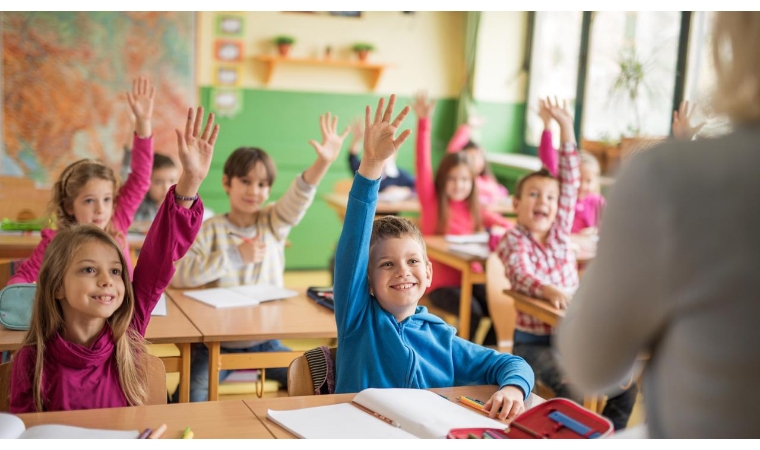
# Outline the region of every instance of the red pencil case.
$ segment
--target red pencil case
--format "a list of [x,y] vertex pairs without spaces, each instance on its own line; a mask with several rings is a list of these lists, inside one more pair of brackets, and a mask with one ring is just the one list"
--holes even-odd
[[501,438],[514,439],[583,439],[605,438],[614,434],[614,426],[610,420],[568,399],[562,398],[553,398],[526,411],[513,420],[509,427],[504,430],[481,428],[461,428],[449,430],[448,439],[487,438],[497,439]]

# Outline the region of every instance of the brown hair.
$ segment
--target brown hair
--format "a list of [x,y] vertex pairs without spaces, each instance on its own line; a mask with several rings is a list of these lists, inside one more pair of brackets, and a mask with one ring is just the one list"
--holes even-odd
[[158,153],[154,153],[154,157],[153,161],[152,170],[155,171],[159,169],[168,168],[175,168],[176,166],[175,162],[169,157],[165,155]]
[[370,249],[380,240],[388,238],[395,238],[408,237],[413,239],[421,245],[426,263],[427,261],[426,244],[423,236],[419,228],[412,222],[408,219],[402,217],[392,216],[384,216],[374,220],[372,230],[370,241]]
[[127,268],[127,263],[117,242],[106,232],[93,225],[76,225],[57,233],[46,249],[42,265],[39,273],[30,326],[22,345],[34,348],[35,363],[32,386],[33,397],[36,409],[40,412],[45,410],[43,395],[43,377],[46,343],[65,328],[62,305],[56,298],[56,292],[63,288],[66,273],[69,269],[74,253],[83,245],[90,242],[97,242],[111,246],[117,251],[123,269],[121,275],[125,287],[123,303],[107,320],[114,340],[117,367],[121,388],[129,404],[134,406],[143,404],[147,397],[147,380],[144,365],[138,363],[140,356],[146,353],[144,339],[134,328],[130,327],[135,307],[135,299]]
[[494,176],[488,163],[485,158],[485,152],[475,141],[469,140],[461,150],[467,152],[472,151],[476,151],[481,153],[484,161],[483,169],[480,173],[476,175],[480,176],[485,176],[490,179],[496,180],[495,176]]
[[[72,227],[77,224],[75,216],[67,212],[73,208],[73,203],[83,187],[92,179],[101,179],[113,183],[114,197],[112,201],[112,209],[116,204],[116,199],[120,184],[118,177],[112,169],[99,160],[83,159],[66,166],[53,187],[53,195],[48,207],[48,213],[58,230],[64,230]],[[125,242],[125,237],[123,233],[115,228],[112,222],[113,215],[104,229],[122,246]]]
[[230,182],[233,177],[241,178],[247,176],[249,172],[253,169],[257,162],[261,162],[264,166],[267,173],[267,182],[270,187],[274,184],[276,173],[276,168],[274,163],[270,156],[262,149],[254,147],[240,147],[235,150],[227,159],[224,166],[224,173]]
[[475,181],[476,176],[467,156],[463,151],[446,154],[441,161],[438,168],[434,182],[438,206],[438,216],[435,230],[437,234],[444,234],[448,231],[449,209],[449,199],[446,193],[446,184],[448,175],[451,170],[461,165],[466,166],[472,175],[472,188],[470,194],[466,200],[473,222],[474,227],[474,231],[483,231],[483,225],[478,203],[477,185]]
[[518,180],[516,187],[515,198],[520,199],[524,185],[529,179],[538,177],[547,178],[555,180],[559,182],[559,180],[554,176],[551,173],[547,168],[543,168],[538,171],[531,172],[525,175]]
[[760,45],[760,11],[721,11],[716,13],[713,27],[712,46],[716,78],[716,90],[713,99],[713,106],[716,112],[727,114],[732,121],[738,123],[755,123],[760,121],[760,60],[756,52]]

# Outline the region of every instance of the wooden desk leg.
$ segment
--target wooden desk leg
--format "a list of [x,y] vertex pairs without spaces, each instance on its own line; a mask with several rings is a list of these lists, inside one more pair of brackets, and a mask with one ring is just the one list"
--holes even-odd
[[209,380],[208,387],[209,391],[208,396],[209,401],[218,401],[219,373],[221,369],[220,352],[220,342],[207,342],[205,344],[209,351]]
[[471,268],[469,267],[461,272],[462,273],[459,319],[459,330],[458,335],[464,339],[469,340],[470,330],[471,311],[472,293],[472,279]]
[[179,399],[180,403],[188,403],[189,401],[190,380],[191,362],[191,343],[179,343],[176,344],[180,351],[180,377],[178,389],[179,389]]

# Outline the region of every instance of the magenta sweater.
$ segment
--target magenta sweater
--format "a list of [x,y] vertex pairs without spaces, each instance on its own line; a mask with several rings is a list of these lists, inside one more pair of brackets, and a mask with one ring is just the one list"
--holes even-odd
[[[122,251],[128,264],[128,268],[131,280],[133,275],[133,266],[130,255],[127,236],[127,232],[133,220],[134,215],[150,187],[150,178],[153,161],[153,137],[141,138],[135,133],[133,139],[133,151],[131,165],[131,171],[127,179],[119,191],[116,201],[113,215],[111,220],[115,228],[123,234]],[[14,276],[9,279],[8,285],[22,283],[31,283],[36,282],[43,259],[45,250],[57,232],[52,229],[44,229],[41,233],[41,240],[31,255],[18,269]]]
[[[420,212],[420,222],[423,235],[427,236],[437,234],[435,229],[438,218],[438,205],[435,190],[431,158],[431,151],[430,138],[431,126],[429,118],[418,119],[418,126],[416,144],[416,189],[421,207]],[[475,233],[472,217],[465,201],[449,201],[449,219],[446,234],[459,235]],[[434,276],[429,289],[431,291],[441,287],[461,287],[461,271],[432,260]],[[498,225],[508,229],[512,227],[512,223],[502,216],[492,212],[486,208],[481,208],[480,212],[484,226]]]
[[[120,385],[115,354],[115,345],[110,327],[106,324],[100,334],[89,348],[68,342],[58,333],[47,342],[43,374],[44,411],[72,410],[129,406]],[[203,205],[199,198],[190,209],[178,206],[174,198],[174,185],[168,192],[148,233],[134,272],[133,286],[136,303],[131,325],[140,335],[144,336],[150,319],[150,315],[160,296],[171,280],[175,271],[174,262],[182,258],[193,242],[202,223]],[[35,412],[32,385],[35,362],[35,350],[31,347],[22,347],[14,356],[11,376],[10,409],[12,413]]]

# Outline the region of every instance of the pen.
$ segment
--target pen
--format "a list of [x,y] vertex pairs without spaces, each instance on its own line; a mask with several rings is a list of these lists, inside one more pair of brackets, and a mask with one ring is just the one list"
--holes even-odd
[[194,434],[190,427],[186,427],[186,428],[183,433],[182,438],[183,439],[192,439],[194,436]]
[[159,439],[164,433],[166,431],[167,425],[164,423],[151,433],[148,438],[151,439]]
[[351,403],[355,406],[363,411],[373,415],[381,420],[382,420],[390,425],[400,429],[400,424],[380,414],[369,409],[364,406],[352,401]]
[[138,439],[147,439],[150,434],[152,431],[152,429],[150,428],[146,428],[138,437]]

